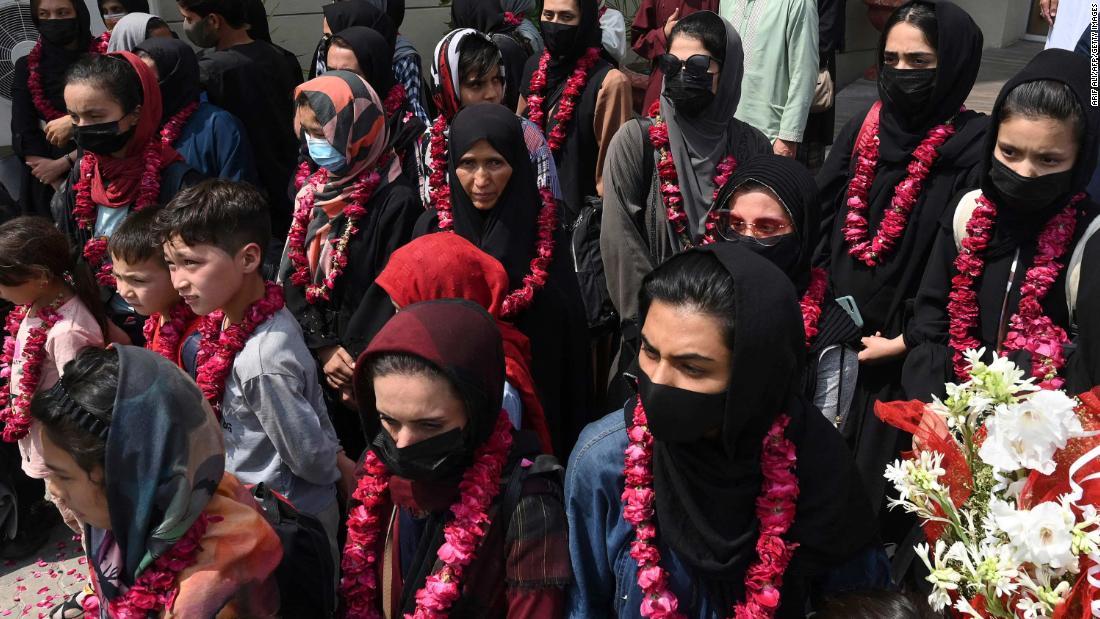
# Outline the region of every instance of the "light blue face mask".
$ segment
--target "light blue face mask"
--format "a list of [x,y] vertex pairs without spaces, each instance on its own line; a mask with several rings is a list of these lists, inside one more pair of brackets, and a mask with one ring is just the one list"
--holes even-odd
[[344,155],[324,139],[313,138],[307,134],[305,138],[309,155],[315,164],[330,171],[338,170],[344,167],[346,163],[346,159]]

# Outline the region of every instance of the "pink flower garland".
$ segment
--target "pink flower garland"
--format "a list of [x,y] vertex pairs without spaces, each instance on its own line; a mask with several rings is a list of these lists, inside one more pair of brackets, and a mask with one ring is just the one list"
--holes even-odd
[[848,254],[870,267],[876,267],[889,254],[906,228],[908,218],[918,199],[924,182],[939,154],[937,149],[957,131],[953,119],[934,127],[915,150],[907,169],[908,176],[898,184],[876,234],[872,239],[868,239],[868,220],[869,190],[875,179],[879,140],[878,131],[879,125],[876,121],[869,128],[870,139],[856,144],[856,166],[848,187],[847,214],[843,231],[849,247]]
[[[363,173],[355,180],[343,212],[347,222],[343,231],[334,244],[329,257],[329,268],[321,284],[313,284],[311,271],[305,248],[307,229],[313,213],[315,195],[313,191],[308,191],[299,199],[287,240],[287,257],[295,269],[290,278],[292,284],[305,287],[306,301],[311,304],[321,301],[329,301],[336,281],[348,264],[347,253],[351,238],[358,232],[357,223],[367,212],[365,207],[380,184],[384,173],[390,166],[392,155],[388,153],[382,156],[374,168]],[[328,170],[320,167],[309,182],[313,186],[323,187],[328,177]],[[301,180],[309,170],[307,162],[302,162],[296,179]]]
[[[155,313],[147,318],[143,326],[143,333],[145,340],[145,347],[152,350],[173,363],[178,363],[180,340],[187,327],[197,317],[185,302],[178,302],[169,311],[168,316],[163,325],[160,324],[162,315],[159,313]],[[154,337],[156,333],[159,325],[159,337],[157,337],[157,344],[154,348]]]
[[[417,603],[414,613],[406,616],[415,619],[435,619],[446,617],[449,609],[461,595],[460,583],[465,569],[473,560],[492,523],[487,513],[499,492],[503,468],[512,443],[511,424],[503,410],[498,417],[490,439],[476,450],[474,462],[464,473],[459,485],[460,497],[450,508],[455,517],[444,529],[444,542],[436,553],[443,566],[427,578],[424,585],[415,595]],[[380,509],[386,499],[389,477],[387,469],[372,451],[368,451],[364,464],[365,473],[359,480],[352,497],[361,504],[348,511],[348,537],[341,564],[343,572],[340,587],[346,606],[346,617],[353,619],[382,617],[376,603],[378,591],[378,543],[384,523]]]
[[[22,373],[19,383],[19,394],[12,399],[10,384],[0,391],[0,421],[4,422],[2,437],[5,442],[15,442],[27,436],[31,424],[30,403],[39,385],[42,368],[46,360],[45,346],[49,331],[61,318],[57,310],[62,301],[60,297],[48,305],[37,310],[36,315],[43,323],[29,330],[21,355],[23,360]],[[29,312],[29,306],[16,306],[9,312],[6,323],[7,336],[4,341],[0,370],[0,378],[9,379],[14,365],[14,353],[20,325]]]
[[217,416],[221,420],[221,406],[227,379],[236,356],[242,349],[257,327],[266,321],[285,305],[281,286],[272,282],[265,282],[265,296],[251,305],[245,310],[243,322],[229,326],[223,330],[224,312],[219,309],[200,319],[199,328],[201,335],[200,345],[196,360],[197,373],[196,382]]
[[[179,591],[179,574],[195,563],[202,548],[201,541],[210,524],[222,520],[221,516],[212,516],[202,513],[189,528],[182,538],[176,541],[167,552],[154,560],[137,578],[134,584],[122,595],[108,602],[109,616],[115,619],[145,619],[151,614],[158,615],[162,609],[171,608]],[[91,616],[98,616],[100,604],[98,594],[85,597],[82,603],[83,610]]]
[[[593,47],[587,49],[578,61],[575,69],[567,81],[554,116],[556,124],[547,137],[547,142],[552,155],[556,155],[567,140],[566,129],[574,114],[577,100],[585,89],[589,71],[598,61],[601,48]],[[528,118],[545,133],[546,111],[542,109],[545,96],[544,92],[547,84],[546,77],[550,56],[549,51],[544,51],[540,59],[537,69],[530,79],[529,92],[527,99]]]
[[822,311],[821,307],[827,288],[827,275],[825,270],[821,268],[812,268],[810,274],[810,282],[804,295],[799,303],[803,317],[805,337],[805,343],[808,349],[819,332],[817,327]]
[[[34,106],[40,115],[48,122],[66,115],[55,108],[46,96],[42,85],[39,70],[41,55],[41,40],[39,39],[27,56],[28,60],[28,86]],[[98,38],[92,40],[88,52],[94,54],[102,54],[106,52],[110,37],[110,31],[106,31]]]
[[[659,179],[659,188],[666,211],[667,218],[673,225],[681,244],[681,249],[688,249],[694,245],[686,225],[687,216],[683,208],[683,199],[680,189],[674,159],[668,149],[670,144],[667,125],[660,115],[660,100],[651,105],[648,115],[653,120],[648,132],[651,143],[658,154],[657,170]],[[717,199],[721,188],[737,168],[738,163],[732,155],[727,155],[719,162],[714,175],[714,190],[712,201]],[[704,235],[701,244],[706,245],[715,242],[714,232],[720,219],[719,209],[713,208],[708,212]]]
[[524,18],[520,15],[509,11],[505,11],[503,16],[504,24],[510,27],[517,27],[522,24]]
[[450,209],[450,190],[447,178],[448,136],[447,138],[448,121],[441,113],[434,122],[429,132],[429,159],[432,163],[432,168],[428,178],[429,194],[430,201],[437,213],[440,228],[444,230],[453,229],[453,216]]
[[[80,162],[80,177],[74,188],[75,192],[73,215],[78,228],[88,234],[89,238],[83,249],[83,256],[93,271],[98,284],[107,287],[115,287],[111,263],[107,260],[108,242],[106,237],[94,237],[94,230],[98,208],[91,197],[91,180],[99,159],[95,153],[83,152]],[[132,213],[159,203],[160,186],[163,163],[161,145],[171,146],[179,136],[185,124],[198,106],[197,100],[184,107],[165,123],[161,130],[159,142],[150,138],[143,151],[144,169],[140,182],[139,192],[132,208]]]
[[[788,531],[794,519],[799,490],[797,477],[794,472],[797,459],[795,445],[783,436],[790,419],[787,415],[779,415],[764,438],[761,459],[763,479],[761,493],[756,500],[756,514],[761,526],[756,546],[757,558],[747,569],[744,577],[746,600],[733,606],[733,617],[740,619],[772,618],[779,605],[783,575],[798,544],[785,542],[781,536]],[[655,496],[652,469],[652,450],[654,439],[647,427],[647,416],[639,398],[633,414],[633,424],[626,430],[630,443],[624,452],[624,466],[623,519],[633,526],[636,540],[631,544],[631,556],[638,563],[637,582],[643,593],[640,616],[658,619],[686,619],[678,610],[678,599],[668,588],[669,574],[660,566],[661,554],[655,542],[657,530],[653,521]]]
[[[1037,240],[1037,251],[1032,267],[1027,270],[1021,289],[1018,311],[1010,319],[1011,330],[1006,335],[1003,354],[1015,350],[1025,350],[1031,353],[1031,375],[1039,380],[1042,388],[1058,389],[1065,381],[1057,376],[1065,362],[1063,347],[1069,340],[1065,331],[1042,313],[1041,301],[1045,298],[1064,265],[1058,262],[1068,249],[1077,223],[1076,204],[1085,198],[1085,193],[1079,193],[1072,198],[1064,209],[1047,223]],[[982,342],[971,333],[978,321],[979,312],[976,283],[984,271],[985,262],[982,256],[990,241],[998,208],[983,194],[978,197],[976,207],[966,225],[967,236],[961,240],[962,249],[954,261],[955,270],[948,304],[950,347],[953,352],[953,364],[956,376],[963,381],[968,375],[969,366],[963,355],[964,350],[979,348]]]

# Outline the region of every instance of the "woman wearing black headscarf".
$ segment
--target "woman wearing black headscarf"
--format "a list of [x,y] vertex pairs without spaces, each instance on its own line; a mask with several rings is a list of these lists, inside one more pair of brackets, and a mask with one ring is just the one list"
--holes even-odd
[[[30,7],[31,20],[39,33],[39,38],[30,54],[19,58],[15,63],[11,88],[12,105],[11,118],[12,147],[15,153],[25,164],[19,201],[25,214],[50,216],[49,204],[57,186],[67,175],[76,159],[75,145],[71,141],[73,124],[67,114],[63,96],[66,71],[94,45],[90,29],[90,15],[84,0],[72,0],[66,4],[53,3],[44,8],[39,0],[34,0]],[[37,68],[30,65],[36,55]]]
[[346,70],[358,74],[366,80],[386,105],[385,112],[390,145],[398,155],[404,174],[413,185],[418,185],[416,143],[426,128],[425,124],[416,117],[412,103],[408,96],[398,98],[392,68],[393,47],[378,30],[362,26],[354,26],[338,32],[330,39],[326,57],[327,71]]
[[323,6],[322,11],[324,16],[322,26],[323,36],[318,45],[310,66],[310,78],[325,72],[327,68],[327,51],[333,34],[354,26],[368,27],[382,34],[392,50],[392,71],[395,81],[405,87],[406,97],[416,117],[426,124],[430,121],[422,99],[420,57],[412,43],[397,33],[398,24],[393,21],[393,16],[403,16],[403,3],[400,12],[387,13],[386,8],[365,0],[344,0]]
[[817,189],[812,176],[800,162],[768,152],[758,156],[741,165],[720,191],[713,208],[717,209],[716,230],[723,240],[735,242],[769,260],[785,272],[795,286],[800,302],[805,338],[807,361],[801,384],[803,394],[831,421],[839,426],[850,406],[858,370],[859,328],[828,289],[827,275],[822,268],[811,268],[811,259],[819,238],[819,214],[817,210]]
[[[356,362],[355,386],[362,422],[372,446],[360,468],[357,500],[368,502],[351,510],[348,523],[348,543],[344,550],[342,596],[348,616],[403,616],[426,607],[451,617],[554,619],[561,616],[571,572],[565,539],[566,525],[561,500],[561,468],[553,457],[539,455],[538,442],[529,432],[514,431],[502,406],[505,366],[502,340],[493,318],[482,307],[465,300],[449,299],[409,304],[387,323]],[[454,597],[441,595],[440,570]],[[439,608],[426,600],[446,598]],[[362,586],[370,578],[377,586]]]
[[122,18],[131,13],[150,13],[150,7],[147,0],[99,0],[98,5],[99,11],[105,25],[109,31],[113,31],[114,27]]
[[453,0],[451,7],[451,28],[470,28],[489,35],[500,51],[504,61],[506,80],[505,96],[503,104],[514,110],[518,103],[525,65],[534,52],[529,42],[519,34],[517,29],[525,15],[506,14],[500,3],[486,2],[482,0]]
[[[521,83],[526,85],[517,111],[543,129],[556,162],[562,189],[564,206],[560,219],[564,223],[574,222],[588,197],[603,196],[603,173],[606,154],[615,132],[632,116],[631,88],[626,77],[600,56],[602,52],[598,0],[547,0],[543,5],[540,25],[546,49],[541,56],[533,56],[527,62]],[[572,110],[567,119],[558,115],[563,107]]]
[[[805,346],[794,289],[778,268],[738,244],[719,243],[678,255],[653,271],[646,279],[641,295],[643,349],[631,374],[637,378],[637,395],[621,409],[585,428],[567,466],[566,503],[575,580],[568,617],[636,617],[649,603],[670,606],[692,619],[734,616],[734,606],[759,598],[751,586],[763,565],[757,549],[767,548],[773,560],[761,585],[776,585],[767,597],[778,606],[777,617],[805,617],[809,603],[820,595],[847,588],[865,590],[889,584],[885,556],[877,545],[873,512],[841,436],[800,393],[799,378]],[[798,544],[788,564],[774,552],[787,544]],[[783,478],[784,490],[763,481]],[[757,500],[767,500],[768,509],[757,509]],[[666,573],[653,574],[656,564]]]
[[[423,214],[415,227],[414,236],[451,229],[503,263],[513,292],[529,289],[528,301],[517,303],[514,315],[506,316],[531,340],[533,377],[542,402],[556,453],[566,453],[589,418],[589,370],[586,321],[576,279],[569,260],[569,246],[560,227],[553,225],[561,216],[549,216],[523,136],[520,118],[499,104],[479,104],[462,109],[455,117],[450,129],[448,174],[450,190],[449,213],[442,214],[434,207]],[[548,264],[538,267],[533,262],[547,250],[545,240],[552,238],[553,246]],[[529,286],[540,279],[545,284]]]
[[[977,186],[988,118],[961,108],[976,78],[981,58],[983,34],[968,14],[953,3],[916,0],[899,8],[888,20],[879,46],[880,98],[867,113],[860,113],[840,132],[817,179],[824,234],[819,260],[829,271],[831,286],[838,297],[851,296],[863,321],[864,349],[860,353],[860,373],[852,408],[844,432],[851,445],[873,501],[881,502],[885,486],[883,467],[907,446],[898,432],[874,417],[873,402],[902,399],[901,376],[906,326],[912,315],[912,305],[942,217],[958,193]],[[932,163],[920,182],[906,181],[917,150]],[[877,157],[871,146],[876,112],[877,116]],[[911,203],[911,210],[894,208],[895,202]],[[861,166],[853,154],[857,149],[863,154]],[[864,132],[863,147],[855,143]],[[889,225],[881,223],[889,212]]]
[[[927,400],[933,395],[945,397],[944,383],[965,380],[966,362],[961,353],[968,348],[985,348],[987,361],[995,354],[1006,353],[1027,374],[1051,386],[1064,385],[1074,394],[1100,384],[1100,313],[1097,308],[1100,273],[1100,240],[1083,238],[1100,209],[1092,198],[1074,199],[1085,188],[1096,165],[1100,139],[1100,112],[1089,103],[1088,59],[1062,50],[1045,50],[1005,84],[995,104],[982,167],[981,188],[961,196],[952,216],[943,220],[916,300],[915,315],[906,338],[912,349],[905,361],[904,382],[908,397]],[[1035,296],[1021,293],[1036,281],[1029,271],[1040,264],[1040,248],[1061,249],[1047,293]],[[1050,234],[1071,225],[1074,232],[1059,243]],[[1029,313],[1026,297],[1038,302],[1037,313]],[[977,311],[972,320],[967,308]],[[1042,327],[1044,317],[1053,323]],[[960,247],[968,250],[961,258]]]
[[251,146],[240,121],[226,110],[200,99],[201,91],[198,60],[191,46],[177,39],[165,38],[153,38],[142,42],[134,49],[135,53],[155,69],[163,100],[162,126],[175,119],[184,123],[178,137],[172,145],[190,167],[210,178],[225,178],[237,181],[242,180],[257,184],[257,176]]

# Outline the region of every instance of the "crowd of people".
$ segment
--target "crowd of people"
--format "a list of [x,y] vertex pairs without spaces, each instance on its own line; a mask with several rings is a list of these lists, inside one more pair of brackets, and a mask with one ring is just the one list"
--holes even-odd
[[831,103],[820,87],[835,76],[838,2],[778,1],[764,14],[756,2],[644,0],[628,37],[652,69],[643,99],[622,61],[629,42],[623,14],[590,0],[453,0],[449,31],[426,57],[401,32],[404,0],[345,0],[324,6],[317,48],[305,67],[271,40],[262,0],[177,0],[187,44],[140,0],[100,0],[107,33],[94,38],[83,0],[31,0],[39,41],[14,67],[12,136],[26,171],[16,215],[0,225],[0,296],[5,300],[0,506],[10,505],[0,555],[29,556],[61,520],[82,537],[91,584],[49,612],[50,619],[156,617],[923,617],[921,568],[903,549],[921,538],[913,517],[889,511],[884,466],[910,447],[910,437],[876,418],[876,402],[932,398],[966,375],[965,350],[1009,356],[1041,384],[1080,394],[1100,384],[1100,207],[1086,192],[1100,153],[1100,110],[1091,103],[1088,58],[1065,50],[1044,50],[1004,86],[989,116],[964,108],[982,57],[983,34],[967,11],[948,1],[912,0],[890,15],[878,46],[878,99],[833,136]]

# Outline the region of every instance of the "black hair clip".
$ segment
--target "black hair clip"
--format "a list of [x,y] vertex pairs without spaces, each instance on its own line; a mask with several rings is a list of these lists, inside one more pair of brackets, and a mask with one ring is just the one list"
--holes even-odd
[[110,430],[110,425],[100,417],[82,407],[70,397],[60,379],[49,391],[52,399],[56,402],[56,406],[59,416],[71,417],[81,428],[102,440],[106,441]]

